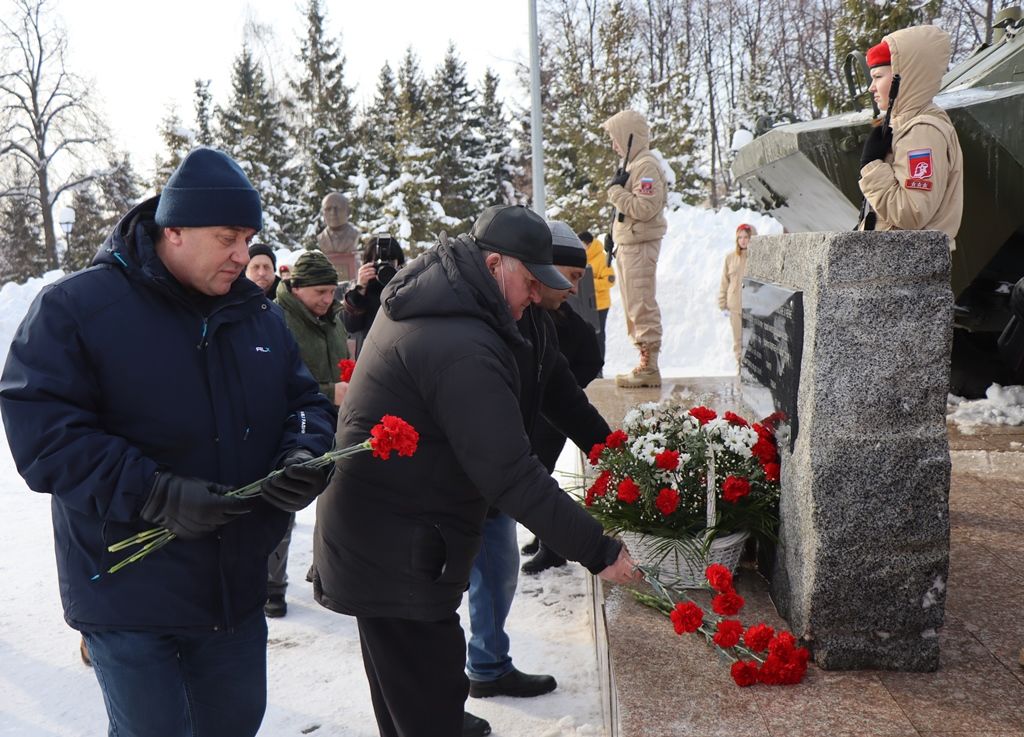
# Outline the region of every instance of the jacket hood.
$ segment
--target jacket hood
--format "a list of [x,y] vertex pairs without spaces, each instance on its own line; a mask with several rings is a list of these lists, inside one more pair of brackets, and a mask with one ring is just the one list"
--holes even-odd
[[648,149],[650,145],[650,129],[644,117],[638,112],[631,110],[625,110],[616,114],[603,123],[603,128],[615,142],[619,144],[623,151],[627,150],[630,133],[633,137],[632,144],[629,148],[630,160],[634,159],[637,154]]
[[130,273],[135,273],[154,260],[159,264],[154,247],[156,235],[159,231],[155,223],[155,213],[159,200],[159,196],[155,196],[138,204],[122,217],[100,247],[93,259],[92,265],[107,264],[118,265]]
[[472,317],[483,320],[508,341],[516,345],[523,341],[510,310],[493,277],[487,270],[481,251],[469,236],[464,235],[451,240],[444,239],[435,248],[420,255],[400,270],[384,289],[381,295],[381,308],[393,322],[422,317]]
[[915,116],[931,105],[933,99],[939,91],[942,78],[947,70],[951,54],[950,34],[933,25],[924,25],[902,29],[883,37],[890,50],[893,74],[900,74],[901,80],[898,95],[893,107],[893,117],[907,118]]

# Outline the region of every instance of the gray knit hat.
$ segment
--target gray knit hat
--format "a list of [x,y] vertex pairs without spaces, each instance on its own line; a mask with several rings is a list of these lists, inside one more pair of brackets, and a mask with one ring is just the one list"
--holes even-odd
[[292,267],[289,281],[292,287],[300,287],[330,285],[338,285],[338,273],[325,254],[318,250],[312,250],[301,254]]
[[586,268],[588,262],[586,248],[579,237],[567,223],[549,220],[548,225],[552,234],[552,259],[555,266]]

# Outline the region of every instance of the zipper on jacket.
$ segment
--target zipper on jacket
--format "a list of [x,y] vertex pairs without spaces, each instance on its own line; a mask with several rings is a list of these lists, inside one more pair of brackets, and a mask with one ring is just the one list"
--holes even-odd
[[196,346],[197,350],[204,350],[207,345],[207,337],[209,320],[209,316],[203,316],[202,321],[202,326],[200,340],[199,344]]

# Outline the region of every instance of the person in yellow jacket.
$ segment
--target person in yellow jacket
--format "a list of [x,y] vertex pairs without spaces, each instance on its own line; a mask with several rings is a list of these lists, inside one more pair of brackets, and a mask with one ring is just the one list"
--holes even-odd
[[742,313],[742,280],[745,274],[750,239],[757,233],[754,227],[748,224],[741,224],[736,228],[734,252],[727,255],[725,260],[718,298],[718,306],[730,319],[733,335],[733,348],[738,366],[741,359]]
[[884,37],[881,43],[868,50],[867,60],[872,80],[870,89],[880,109],[887,110],[894,75],[900,75],[900,83],[891,114],[891,127],[879,126],[873,129],[864,145],[859,184],[862,192],[876,215],[875,230],[941,230],[949,236],[951,251],[960,225],[963,205],[962,153],[955,130],[947,114],[933,102],[950,59],[951,47],[949,34],[935,26],[923,25],[900,30]]
[[627,332],[640,353],[639,365],[631,371],[616,377],[616,385],[624,388],[661,387],[658,359],[662,336],[661,314],[656,299],[656,268],[662,240],[668,226],[663,212],[667,203],[667,183],[660,162],[650,150],[650,129],[644,117],[636,111],[624,110],[609,118],[603,125],[617,154],[623,157],[629,154],[625,170],[613,178],[607,190],[608,199],[618,213],[613,224],[612,236],[617,249],[619,284],[626,320]]
[[605,357],[605,332],[607,317],[611,302],[610,294],[611,286],[615,281],[614,269],[608,265],[607,255],[604,249],[602,241],[596,238],[588,231],[583,231],[577,234],[581,241],[586,246],[587,259],[593,273],[596,306],[599,322],[598,338],[602,363]]

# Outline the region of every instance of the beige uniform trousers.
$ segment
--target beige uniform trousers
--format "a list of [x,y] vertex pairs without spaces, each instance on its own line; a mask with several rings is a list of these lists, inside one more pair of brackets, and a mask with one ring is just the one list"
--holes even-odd
[[642,243],[617,245],[618,281],[626,319],[627,332],[634,344],[654,344],[654,349],[659,351],[662,337],[661,315],[656,299],[656,270],[661,244],[661,239]]
[[738,366],[741,360],[742,338],[742,311],[737,309],[733,309],[729,311],[730,321],[733,333],[733,348]]

